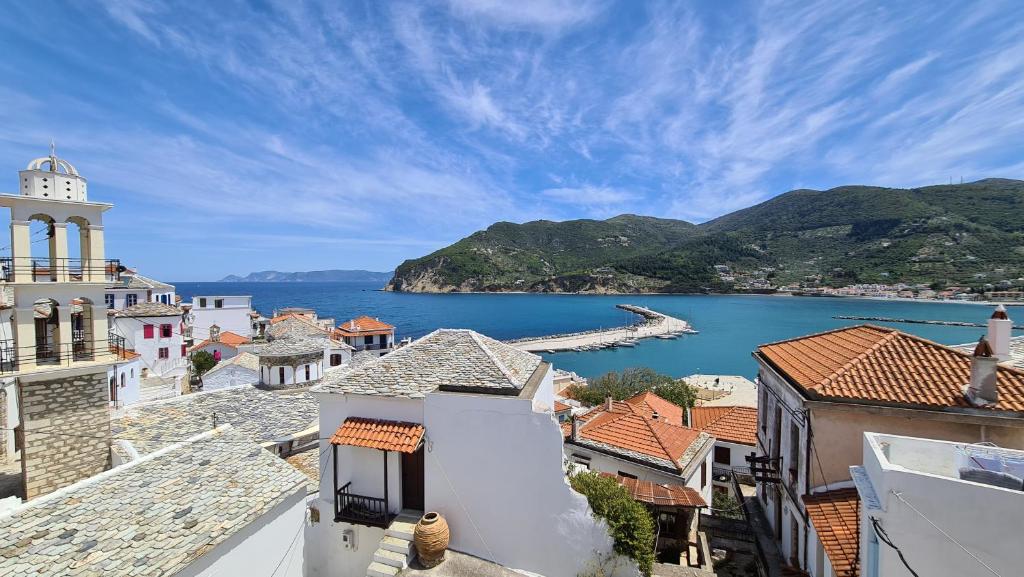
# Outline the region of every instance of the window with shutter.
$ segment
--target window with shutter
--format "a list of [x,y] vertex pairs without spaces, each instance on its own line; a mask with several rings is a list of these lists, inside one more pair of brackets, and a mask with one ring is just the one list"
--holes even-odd
[[144,328],[144,339],[150,339],[154,338],[154,325],[144,325],[143,330]]
[[172,324],[161,324],[160,330],[161,338],[170,338],[172,335]]

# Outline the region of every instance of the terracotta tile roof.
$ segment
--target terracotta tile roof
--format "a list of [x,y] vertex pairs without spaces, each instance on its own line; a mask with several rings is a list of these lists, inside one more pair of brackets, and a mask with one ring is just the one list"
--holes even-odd
[[[711,439],[709,435],[698,430],[672,424],[661,418],[653,420],[642,403],[632,403],[628,401],[613,401],[610,411],[603,404],[576,418],[582,420],[579,427],[579,438],[576,442],[582,444],[591,442],[623,452],[626,456],[639,455],[641,459],[661,466],[683,471],[696,452]],[[562,425],[563,435],[571,437],[571,422]]]
[[646,415],[650,416],[656,413],[666,421],[672,424],[680,425],[684,424],[683,416],[684,412],[683,408],[651,392],[644,392],[625,400],[624,402],[634,407],[642,410]]
[[674,506],[679,507],[702,508],[708,506],[699,492],[690,487],[676,484],[657,484],[650,481],[645,481],[602,472],[603,476],[614,478],[630,492],[634,500],[658,506]]
[[[232,348],[236,348],[240,345],[250,343],[252,339],[242,336],[230,331],[225,331],[220,334],[220,338],[219,342]],[[193,346],[192,350],[198,350],[214,342],[210,339],[206,339],[198,344]]]
[[125,360],[133,360],[140,357],[141,355],[133,350],[127,349],[119,349],[111,345],[109,348],[110,353],[117,355],[120,359]]
[[352,417],[348,417],[331,438],[331,444],[338,445],[347,445],[407,453],[415,452],[424,433],[424,427],[420,424],[404,422]]
[[692,427],[709,433],[717,439],[727,442],[754,446],[757,442],[757,409],[743,406],[712,406],[710,407],[695,407],[691,409]]
[[561,412],[571,410],[571,406],[556,400],[554,403],[554,412]]
[[394,326],[369,316],[364,315],[350,320],[343,323],[337,327],[337,331],[349,335],[358,334],[387,332],[388,333],[394,330]]
[[848,488],[821,493],[803,496],[804,504],[812,524],[832,565],[837,577],[858,577],[859,570],[860,501],[856,488]]
[[[969,354],[893,329],[869,325],[859,325],[760,346],[757,352],[793,383],[803,389],[813,397],[869,401],[931,407],[974,407],[964,397],[963,388],[969,382],[971,359]],[[1012,368],[998,367],[999,402],[988,409],[1024,412],[1024,371]]]

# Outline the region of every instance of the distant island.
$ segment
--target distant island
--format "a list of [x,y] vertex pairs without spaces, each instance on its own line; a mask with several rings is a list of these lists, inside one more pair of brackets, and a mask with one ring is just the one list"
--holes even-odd
[[390,281],[393,276],[392,272],[378,272],[363,270],[343,270],[333,269],[316,271],[296,272],[262,271],[249,273],[245,276],[229,275],[223,278],[218,282],[345,282],[378,283],[382,286]]
[[1024,265],[1024,180],[986,179],[977,182],[906,189],[865,186],[843,186],[824,191],[804,189],[787,192],[762,203],[701,224],[628,214],[606,220],[536,221],[519,224],[500,221],[434,253],[401,263],[386,290],[412,292],[455,292],[708,293],[762,292],[805,287],[842,287],[860,284],[911,283],[935,290],[958,285],[986,291],[1020,285]]

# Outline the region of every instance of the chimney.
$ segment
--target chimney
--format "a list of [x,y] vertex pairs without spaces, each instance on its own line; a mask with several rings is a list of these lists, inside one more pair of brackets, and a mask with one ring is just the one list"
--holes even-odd
[[220,326],[214,324],[209,327],[209,338],[211,342],[220,342]]
[[681,425],[692,428],[692,420],[691,407],[687,406],[685,412],[685,418],[686,422]]
[[606,411],[611,411],[613,406],[613,400],[611,395],[607,395],[605,401],[605,407],[604,407]]
[[987,406],[996,404],[998,400],[997,374],[998,360],[994,355],[991,347],[983,335],[979,340],[972,357],[970,373],[970,380],[965,391],[965,395],[969,402],[976,406]]
[[571,418],[571,441],[578,441],[579,438],[580,420],[576,415]]
[[987,339],[991,347],[993,353],[998,362],[1004,362],[1010,360],[1010,345],[1011,331],[1013,324],[1012,320],[1008,316],[1005,307],[1000,304],[996,308],[992,315],[988,321],[988,326]]
[[353,319],[351,320],[350,321],[350,330],[355,330],[356,326],[355,320]]
[[654,421],[655,420],[659,419],[660,415],[659,414],[655,409],[652,413],[651,417]]

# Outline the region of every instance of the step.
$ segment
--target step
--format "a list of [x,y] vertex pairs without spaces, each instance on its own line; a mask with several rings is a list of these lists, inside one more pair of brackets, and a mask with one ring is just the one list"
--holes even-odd
[[391,523],[385,531],[385,536],[394,537],[411,541],[414,537],[415,523],[411,523],[397,519]]
[[401,570],[400,568],[382,564],[377,562],[372,562],[367,569],[367,577],[395,577]]
[[380,548],[374,553],[373,561],[382,564],[403,569],[408,566],[409,559],[407,554],[398,553]]
[[388,536],[385,536],[380,543],[380,548],[386,550],[402,554],[410,555],[413,550],[413,542],[409,540],[405,539]]

